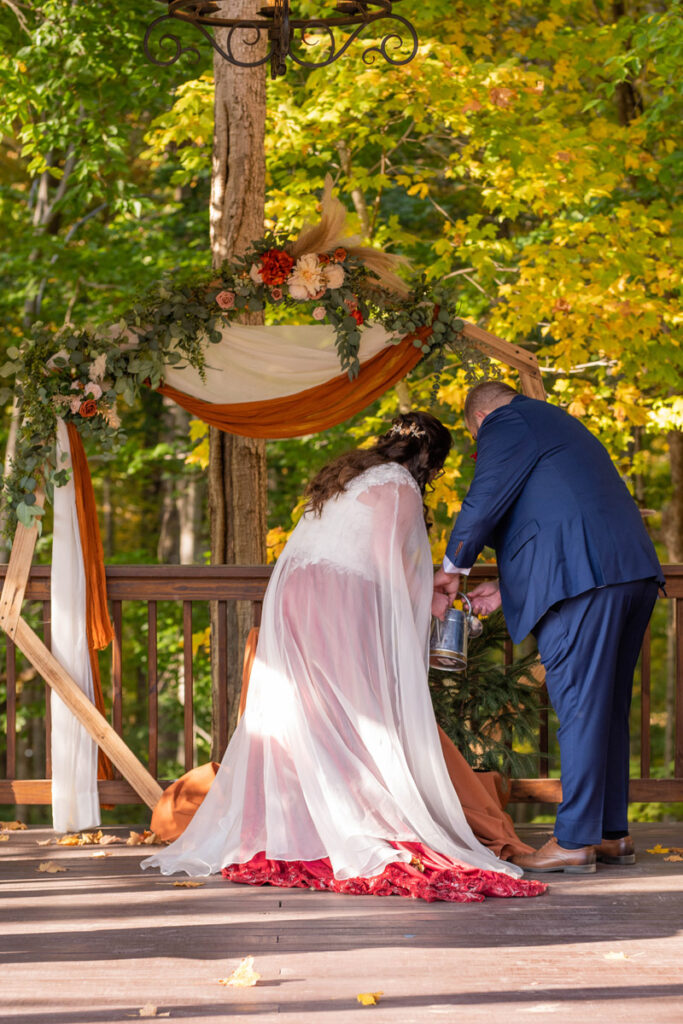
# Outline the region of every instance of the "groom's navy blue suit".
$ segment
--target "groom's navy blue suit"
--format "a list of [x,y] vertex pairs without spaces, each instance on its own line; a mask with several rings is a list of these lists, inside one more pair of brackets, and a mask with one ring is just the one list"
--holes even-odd
[[521,395],[487,415],[478,430],[476,472],[451,534],[446,555],[455,567],[471,567],[484,545],[495,548],[499,569],[502,606],[510,636],[518,643],[530,632],[536,636],[550,698],[559,718],[563,797],[554,831],[558,840],[587,845],[599,842],[606,832],[627,831],[629,751],[629,712],[634,668],[663,573],[636,505],[601,443],[577,420],[557,407]]

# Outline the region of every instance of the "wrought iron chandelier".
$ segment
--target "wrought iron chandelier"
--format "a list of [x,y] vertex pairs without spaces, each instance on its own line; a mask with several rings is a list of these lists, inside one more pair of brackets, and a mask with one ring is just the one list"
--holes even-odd
[[[417,53],[418,39],[414,26],[405,18],[392,9],[401,0],[337,0],[326,5],[333,11],[315,18],[298,18],[292,14],[290,0],[274,0],[260,9],[255,18],[245,19],[223,17],[221,4],[204,0],[157,0],[169,8],[166,13],[154,19],[147,28],[143,43],[145,55],[154,64],[165,66],[175,63],[182,55],[190,54],[196,62],[201,56],[194,46],[183,46],[179,37],[166,30],[157,40],[157,57],[150,50],[151,37],[161,25],[174,19],[194,25],[226,61],[238,67],[251,68],[270,63],[271,78],[286,74],[288,57],[298,66],[310,69],[326,67],[341,57],[362,31],[375,22],[388,20],[393,23],[390,28],[384,27],[385,35],[364,50],[363,60],[370,65],[380,56],[393,66],[408,64]],[[267,40],[266,53],[251,60],[238,58],[232,47],[239,42],[242,53],[244,46],[257,46],[265,36]],[[304,48],[322,45],[325,54],[318,59]],[[226,29],[218,43],[214,29]],[[343,37],[338,43],[335,33],[339,30]]]

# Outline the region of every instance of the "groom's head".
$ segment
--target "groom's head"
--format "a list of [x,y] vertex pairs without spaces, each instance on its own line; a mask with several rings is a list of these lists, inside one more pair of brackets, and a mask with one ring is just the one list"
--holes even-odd
[[515,389],[499,381],[491,380],[482,382],[474,387],[468,392],[465,403],[464,412],[465,426],[475,439],[482,422],[487,415],[495,409],[510,403],[518,393]]

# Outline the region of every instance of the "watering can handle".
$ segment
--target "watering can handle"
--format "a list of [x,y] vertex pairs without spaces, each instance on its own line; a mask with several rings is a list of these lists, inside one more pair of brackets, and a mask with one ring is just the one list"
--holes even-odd
[[463,592],[458,592],[456,595],[454,600],[460,599],[467,604],[467,615],[472,617],[472,608],[471,603],[467,595]]

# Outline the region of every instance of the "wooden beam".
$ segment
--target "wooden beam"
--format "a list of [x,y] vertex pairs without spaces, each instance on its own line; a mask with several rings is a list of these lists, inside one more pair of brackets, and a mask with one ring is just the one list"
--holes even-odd
[[[0,804],[13,805],[47,805],[51,804],[52,786],[52,779],[27,780],[23,779],[0,780]],[[140,803],[140,798],[134,789],[125,780],[98,780],[99,799],[102,804],[126,805]],[[159,783],[162,790],[169,786],[172,780],[163,780]]]
[[[32,560],[38,535],[40,519],[36,519],[33,526],[29,529],[19,523],[17,525],[4,584],[0,598],[0,626],[10,637],[14,638],[32,565]],[[36,505],[42,508],[44,501],[44,492],[39,489],[36,493]]]
[[540,372],[537,367],[535,371],[519,370],[519,376],[524,394],[530,397],[545,401],[547,398]]
[[[678,777],[671,779],[631,779],[629,787],[629,802],[678,802],[683,800],[683,778]],[[560,779],[512,779],[510,802],[539,803],[560,803],[562,798]]]
[[162,794],[162,789],[121,738],[112,728],[23,618],[19,618],[16,624],[14,639],[16,644],[45,680],[60,697],[99,746],[109,757],[142,800],[153,809]]

